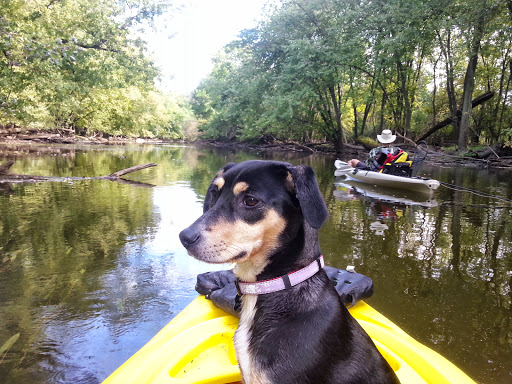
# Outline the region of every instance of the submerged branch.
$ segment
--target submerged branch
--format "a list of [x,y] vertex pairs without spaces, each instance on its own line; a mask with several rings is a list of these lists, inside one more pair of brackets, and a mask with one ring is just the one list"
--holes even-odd
[[9,171],[9,170],[14,163],[14,161],[9,161],[0,165],[0,183],[30,183],[48,181],[64,182],[84,180],[104,180],[117,181],[144,186],[154,186],[150,184],[131,181],[130,180],[122,179],[121,176],[144,169],[156,166],[156,163],[151,163],[135,166],[117,171],[108,175],[92,177],[64,177],[46,176],[30,175],[16,174]]
[[153,167],[157,165],[156,163],[149,163],[145,164],[131,167],[126,169],[120,170],[111,174],[107,176],[104,176],[104,178],[119,178],[124,175],[130,173],[134,172],[151,167]]

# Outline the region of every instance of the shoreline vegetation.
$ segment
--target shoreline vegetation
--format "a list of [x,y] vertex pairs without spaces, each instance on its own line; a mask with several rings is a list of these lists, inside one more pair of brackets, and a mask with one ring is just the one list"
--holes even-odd
[[164,74],[153,58],[147,42],[141,36],[155,26],[154,21],[177,14],[179,7],[153,0],[93,0],[53,1],[35,0],[31,2],[10,2],[0,5],[0,139],[24,152],[27,143],[42,143],[34,152],[43,151],[44,144],[102,144],[175,142],[262,151],[291,151],[307,153],[332,153],[345,160],[350,157],[365,158],[370,149],[378,145],[374,136],[385,129],[392,129],[404,141],[398,144],[412,154],[423,139],[428,142],[428,161],[449,164],[473,164],[477,166],[510,167],[512,163],[512,43],[510,36],[512,8],[504,2],[471,0],[466,2],[421,0],[404,9],[401,1],[371,2],[356,5],[350,1],[288,0],[271,1],[257,25],[241,31],[235,39],[225,45],[212,60],[212,68],[188,97],[159,89]]
[[[343,157],[365,158],[368,152],[374,145],[364,142],[345,143],[343,152],[337,153],[333,144],[328,142],[302,143],[281,140],[269,135],[256,140],[248,140],[244,141],[228,140],[224,141],[207,139],[189,140],[173,140],[158,138],[149,138],[118,136],[99,134],[92,136],[76,135],[71,129],[41,129],[14,127],[0,127],[0,158],[12,158],[22,155],[64,154],[66,145],[104,145],[151,144],[180,143],[208,147],[229,148],[238,150],[259,151],[270,151],[301,152],[305,154],[328,154]],[[497,149],[486,146],[469,147],[464,154],[459,153],[452,147],[436,147],[427,149],[427,161],[438,164],[501,168],[512,168],[512,156],[506,154],[502,156],[497,153]],[[412,154],[419,152],[424,154],[425,148],[417,149],[416,144],[406,137],[399,135],[397,145]]]

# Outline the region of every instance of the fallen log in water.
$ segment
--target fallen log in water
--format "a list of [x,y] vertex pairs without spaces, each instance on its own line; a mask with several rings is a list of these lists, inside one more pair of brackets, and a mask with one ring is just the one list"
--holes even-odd
[[30,175],[16,174],[9,171],[15,161],[8,161],[0,165],[0,183],[30,183],[47,181],[62,182],[85,180],[105,180],[125,182],[139,185],[152,186],[151,184],[141,183],[120,178],[128,173],[132,173],[144,169],[156,166],[156,163],[151,163],[139,165],[117,171],[108,175],[91,177],[64,177],[46,176]]

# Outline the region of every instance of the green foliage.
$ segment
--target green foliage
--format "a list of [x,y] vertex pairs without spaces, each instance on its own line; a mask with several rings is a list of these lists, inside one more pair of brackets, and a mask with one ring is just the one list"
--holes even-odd
[[145,43],[135,35],[135,27],[149,24],[152,19],[167,7],[166,3],[149,0],[75,0],[58,1],[44,0],[5,0],[0,5],[0,124],[14,123],[19,125],[54,128],[70,128],[78,132],[102,132],[115,135],[158,136],[177,138],[183,135],[182,127],[190,117],[190,109],[183,101],[156,91],[153,84],[158,71],[147,54]]
[[[474,27],[478,22],[484,26],[474,97],[493,89],[498,96],[472,113],[477,117],[487,109],[487,115],[473,121],[473,130],[481,141],[503,141],[511,111],[510,94],[512,85],[510,68],[512,21],[509,12],[500,1],[489,0],[484,3],[431,0],[413,0],[404,4],[403,0],[361,3],[351,0],[299,0],[281,2],[256,28],[244,31],[221,52],[213,70],[194,93],[194,110],[201,118],[201,130],[210,138],[253,138],[270,134],[280,138],[308,141],[331,141],[339,148],[346,139],[376,133],[385,128],[394,129],[413,138],[420,136],[438,121],[444,120],[462,107],[462,95],[467,86],[465,79],[470,52],[468,43],[474,36]],[[458,127],[450,125],[431,138],[440,141],[453,138]],[[491,10],[487,13],[481,11],[487,7]]]
[[359,136],[358,141],[366,147],[378,147],[379,145],[379,144],[375,139],[368,137],[360,137]]

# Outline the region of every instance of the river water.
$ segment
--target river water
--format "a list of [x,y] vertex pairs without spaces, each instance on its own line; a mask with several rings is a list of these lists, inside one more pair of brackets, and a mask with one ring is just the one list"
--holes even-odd
[[500,197],[504,200],[442,187],[433,196],[413,195],[362,187],[334,177],[333,157],[324,155],[308,156],[287,153],[263,154],[167,145],[134,145],[130,146],[62,147],[56,155],[18,155],[12,171],[17,173],[58,176],[98,176],[140,164],[156,162],[159,166],[128,175],[133,184],[97,180],[30,184],[0,185],[0,372],[0,381],[8,383],[99,383],[143,345],[195,297],[195,277],[198,273],[225,267],[204,264],[189,257],[179,242],[178,233],[201,214],[204,194],[215,172],[227,162],[254,159],[281,160],[313,166],[331,216],[320,231],[320,243],[327,264],[339,268],[351,265],[374,280],[375,295],[366,301],[400,326],[412,336],[449,359],[480,383],[512,383],[512,224],[511,219],[512,180],[510,171],[424,165],[420,173],[444,182]]

